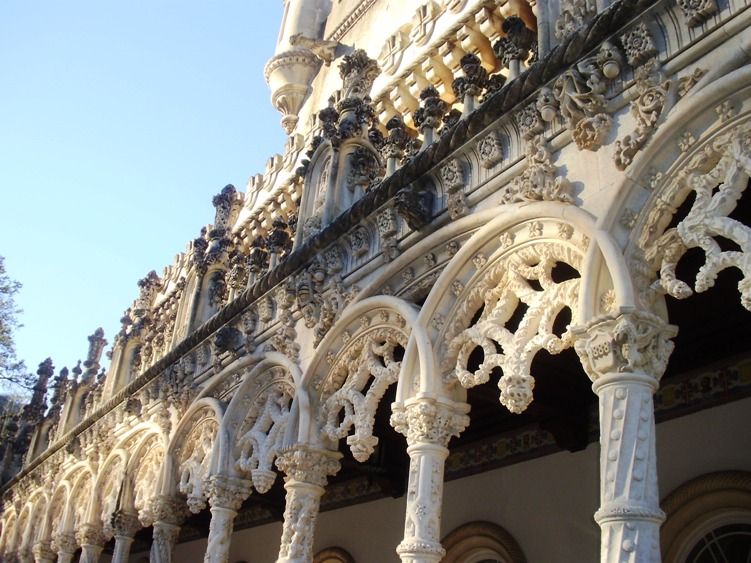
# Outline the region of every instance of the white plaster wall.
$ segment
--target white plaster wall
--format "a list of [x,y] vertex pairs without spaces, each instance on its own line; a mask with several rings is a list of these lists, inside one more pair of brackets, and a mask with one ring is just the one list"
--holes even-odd
[[[530,563],[596,563],[599,552],[599,529],[591,517],[598,505],[599,476],[598,445],[592,444],[586,450],[576,453],[563,452],[446,483],[443,517],[443,535],[465,523],[475,520],[488,520],[501,525],[515,537],[522,547]],[[751,470],[751,399],[746,399],[660,424],[657,430],[658,462],[661,496],[665,496],[677,486],[701,474],[719,470]],[[315,551],[336,545],[350,552],[358,563],[398,562],[394,549],[401,539],[405,504],[402,498],[380,500],[321,514],[318,524]],[[237,532],[233,537],[230,562],[272,563],[276,560],[282,524],[276,523]],[[197,563],[203,560],[206,540],[177,545],[175,562]]]

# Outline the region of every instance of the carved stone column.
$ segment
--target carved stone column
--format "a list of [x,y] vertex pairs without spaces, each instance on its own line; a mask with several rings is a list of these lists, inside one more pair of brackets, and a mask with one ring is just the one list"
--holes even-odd
[[76,539],[82,550],[79,563],[97,563],[101,554],[103,547],[106,542],[101,527],[95,524],[87,523],[82,525],[76,533]]
[[53,537],[52,548],[57,554],[57,559],[58,563],[70,563],[78,547],[75,537],[72,533],[58,533]]
[[220,475],[211,476],[208,489],[211,517],[208,538],[207,550],[204,559],[205,563],[228,563],[231,536],[233,531],[233,522],[242,503],[249,495],[251,491],[251,482],[247,480]]
[[174,547],[180,531],[180,527],[186,515],[187,509],[185,502],[177,498],[164,496],[159,496],[151,501],[151,510],[153,518],[153,536],[150,554],[150,563],[172,563]]
[[283,452],[276,460],[276,465],[285,475],[286,505],[280,551],[277,563],[310,563],[313,557],[312,548],[315,529],[315,523],[319,510],[321,496],[323,495],[328,476],[336,474],[340,468],[339,460],[341,453],[316,449],[303,445],[299,445]]
[[657,479],[653,395],[665,370],[673,345],[670,340],[678,330],[650,313],[626,311],[616,316],[596,319],[584,327],[576,329],[576,350],[599,398],[600,438],[600,507],[594,516],[601,529],[601,563],[658,563],[661,559],[659,548],[659,528],[665,517],[659,506]]
[[131,547],[136,533],[142,527],[136,514],[119,510],[112,515],[112,525],[115,542],[112,559],[112,563],[127,563],[129,559]]
[[459,435],[469,423],[469,405],[426,397],[417,397],[402,404],[394,403],[392,407],[391,425],[399,432],[406,436],[408,445],[407,451],[410,457],[410,465],[404,538],[396,550],[402,562],[417,563],[439,562],[446,553],[440,542],[441,517],[445,460],[449,454],[447,446],[451,437]]
[[50,542],[44,541],[40,541],[35,544],[33,548],[33,554],[35,563],[55,563],[58,555],[51,549]]

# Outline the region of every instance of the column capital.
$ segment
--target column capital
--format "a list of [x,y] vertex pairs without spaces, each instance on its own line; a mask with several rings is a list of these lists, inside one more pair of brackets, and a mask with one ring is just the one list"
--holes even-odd
[[106,543],[106,539],[103,533],[102,527],[96,524],[90,523],[86,523],[81,525],[79,529],[75,533],[76,542],[82,547],[87,546],[93,546],[102,547]]
[[49,541],[38,541],[33,547],[32,552],[36,562],[47,562],[51,563],[56,560],[57,554],[51,549],[51,545]]
[[394,429],[405,436],[410,446],[421,443],[434,444],[445,448],[452,437],[457,436],[469,425],[468,411],[470,406],[465,403],[459,403],[427,397],[417,397],[401,403],[392,403],[391,425]]
[[573,329],[575,348],[584,369],[596,387],[606,375],[622,373],[641,374],[656,388],[665,370],[674,345],[670,339],[677,335],[677,327],[669,324],[656,315],[645,311],[623,310],[619,314],[598,317],[583,325]]
[[58,533],[53,536],[51,545],[52,549],[58,553],[67,553],[71,554],[75,553],[78,548],[78,544],[73,533]]
[[141,527],[137,514],[128,512],[122,510],[118,510],[112,514],[111,522],[113,535],[124,537],[133,538]]
[[210,504],[212,508],[222,508],[232,510],[236,512],[239,510],[244,500],[250,495],[252,488],[252,484],[249,480],[222,475],[214,475],[209,480],[207,490]]
[[149,524],[160,522],[174,526],[180,526],[187,516],[188,510],[185,501],[177,497],[164,495],[160,495],[155,497],[151,500],[146,518],[142,516],[140,520],[150,520]]
[[325,488],[328,476],[333,476],[339,471],[341,454],[328,450],[315,448],[303,444],[299,444],[281,452],[276,460],[276,467],[286,475],[286,479],[314,485]]

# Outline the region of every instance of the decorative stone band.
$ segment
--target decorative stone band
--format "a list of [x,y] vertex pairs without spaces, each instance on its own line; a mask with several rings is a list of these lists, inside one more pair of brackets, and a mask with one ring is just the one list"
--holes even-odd
[[665,519],[665,513],[661,510],[657,510],[647,507],[642,507],[628,506],[617,503],[609,503],[600,507],[596,512],[594,516],[595,521],[601,526],[614,521],[621,521],[626,520],[630,521],[637,520],[661,524]]
[[420,443],[429,443],[446,447],[453,436],[457,436],[469,425],[469,418],[466,414],[469,410],[469,405],[430,397],[417,397],[401,403],[392,403],[391,426],[406,437],[409,445]]
[[285,480],[292,480],[315,485],[321,487],[325,487],[328,476],[335,475],[341,467],[339,461],[341,457],[340,453],[327,450],[317,449],[307,445],[301,444],[282,451],[276,460],[276,466],[286,475]]
[[584,326],[574,328],[575,349],[588,376],[596,383],[608,374],[619,373],[643,374],[655,390],[663,374],[674,345],[671,340],[677,333],[677,327],[670,325],[654,314],[642,311],[623,311],[616,315],[595,318]]
[[244,500],[250,495],[252,488],[251,482],[247,480],[223,475],[214,475],[209,479],[208,490],[209,502],[212,508],[222,508],[237,511],[239,510]]

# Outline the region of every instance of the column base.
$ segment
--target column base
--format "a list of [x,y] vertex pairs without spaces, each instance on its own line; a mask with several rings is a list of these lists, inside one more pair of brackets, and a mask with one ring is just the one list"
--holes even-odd
[[401,559],[402,563],[437,563],[441,561],[445,555],[445,550],[440,543],[436,544],[417,540],[412,540],[406,539],[400,543],[396,550]]

